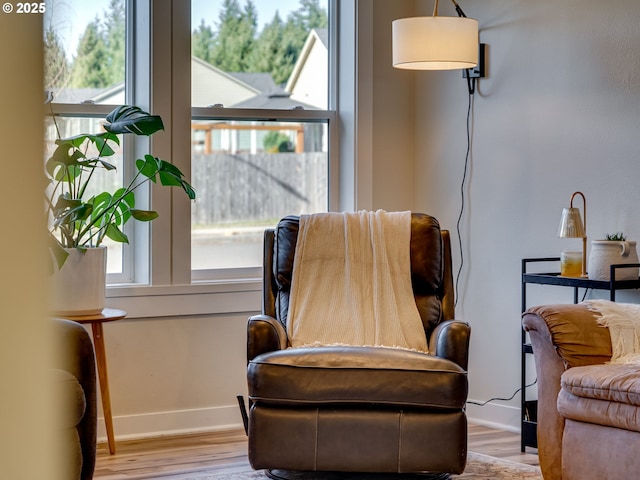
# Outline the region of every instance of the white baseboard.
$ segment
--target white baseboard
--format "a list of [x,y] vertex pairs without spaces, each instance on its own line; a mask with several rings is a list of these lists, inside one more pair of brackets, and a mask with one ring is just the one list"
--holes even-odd
[[[520,416],[521,407],[497,404],[492,402],[482,406],[467,403],[467,413],[468,421],[472,423],[498,429],[515,432],[520,432],[521,427]],[[472,398],[468,401],[475,401]]]
[[[113,417],[114,431],[116,441],[158,437],[226,430],[236,430],[243,429],[242,421],[238,405],[223,406],[207,408],[117,416]],[[98,420],[98,442],[107,442],[104,420],[101,416]]]

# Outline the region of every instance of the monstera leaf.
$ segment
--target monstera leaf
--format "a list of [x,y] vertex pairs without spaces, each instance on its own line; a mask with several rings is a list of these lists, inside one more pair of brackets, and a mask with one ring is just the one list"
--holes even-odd
[[136,106],[130,106],[124,105],[117,108],[107,115],[106,120],[105,128],[109,133],[121,134],[134,133],[132,134],[149,136],[160,130],[164,130],[164,126],[161,117],[156,115],[151,115]]

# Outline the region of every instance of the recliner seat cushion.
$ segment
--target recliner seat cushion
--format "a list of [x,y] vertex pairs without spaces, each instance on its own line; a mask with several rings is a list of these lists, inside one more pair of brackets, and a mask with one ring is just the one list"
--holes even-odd
[[327,346],[319,348],[295,348],[260,355],[248,364],[249,396],[253,402],[276,405],[366,404],[370,405],[438,409],[463,409],[467,395],[467,374],[462,368],[450,361],[422,353],[392,348]]

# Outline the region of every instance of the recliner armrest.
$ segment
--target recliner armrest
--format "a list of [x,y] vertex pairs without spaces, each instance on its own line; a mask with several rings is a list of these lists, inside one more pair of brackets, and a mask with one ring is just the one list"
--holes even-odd
[[247,361],[250,361],[260,354],[272,351],[281,350],[287,348],[288,342],[287,334],[284,328],[280,322],[271,316],[261,314],[249,317],[247,328]]
[[450,360],[457,364],[466,371],[468,366],[468,358],[470,334],[471,329],[468,323],[457,320],[449,320],[441,323],[435,328],[431,335],[429,342],[429,349],[431,354],[438,357]]

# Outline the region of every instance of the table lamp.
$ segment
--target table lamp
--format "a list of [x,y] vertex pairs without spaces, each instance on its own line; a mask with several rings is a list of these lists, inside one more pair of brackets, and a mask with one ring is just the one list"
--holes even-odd
[[[582,272],[581,277],[587,278],[586,265],[587,239],[586,228],[586,200],[584,194],[578,191],[573,193],[570,200],[570,207],[563,209],[560,225],[558,231],[558,237],[565,238],[582,238],[583,247],[582,248]],[[580,209],[573,207],[573,200],[578,195],[582,197],[583,203],[583,218],[580,217]]]

